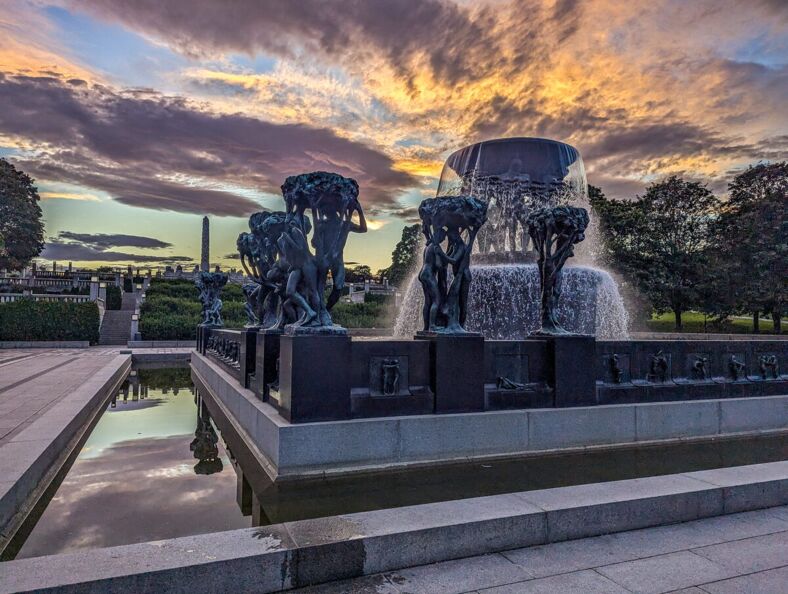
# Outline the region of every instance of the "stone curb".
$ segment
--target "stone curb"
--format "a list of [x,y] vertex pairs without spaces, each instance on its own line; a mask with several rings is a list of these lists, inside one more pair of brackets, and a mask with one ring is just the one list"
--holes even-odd
[[89,341],[0,341],[0,349],[33,348],[88,348],[90,345]]
[[127,347],[132,348],[196,348],[196,340],[155,341],[144,341],[127,341]]
[[499,551],[685,521],[788,504],[788,462],[771,463],[517,493],[428,504],[310,520],[9,562],[0,565],[0,592],[138,592],[147,591],[210,592],[268,592]]
[[100,403],[119,387],[131,367],[131,355],[117,355],[76,390],[60,400],[31,424],[0,447],[0,533],[0,540],[5,540],[16,528],[12,527],[20,521],[19,514],[24,515],[59,470],[60,463],[67,458],[76,438],[81,435],[91,418],[100,411]]

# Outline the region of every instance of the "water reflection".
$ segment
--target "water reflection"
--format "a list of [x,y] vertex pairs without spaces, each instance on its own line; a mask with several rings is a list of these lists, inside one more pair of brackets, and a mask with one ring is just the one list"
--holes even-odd
[[195,436],[190,445],[190,448],[194,455],[199,461],[194,467],[194,473],[199,474],[208,475],[223,471],[223,464],[221,458],[219,457],[218,436],[213,426],[208,412],[206,407],[203,405],[198,407],[197,429],[195,431]]
[[209,417],[198,406],[188,367],[178,369],[138,369],[109,404],[16,556],[22,558],[226,530],[250,526],[250,519],[243,516],[235,501],[236,475],[222,470],[230,459]]

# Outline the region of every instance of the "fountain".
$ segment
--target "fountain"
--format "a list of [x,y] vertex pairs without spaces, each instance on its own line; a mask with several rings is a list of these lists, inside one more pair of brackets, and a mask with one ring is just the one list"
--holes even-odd
[[[526,222],[529,215],[540,208],[567,205],[588,208],[586,177],[582,158],[575,148],[557,141],[533,138],[511,138],[481,142],[459,150],[449,156],[444,166],[436,197],[470,195],[487,204],[487,221],[479,230],[470,268],[473,280],[468,295],[467,331],[480,333],[490,339],[523,339],[539,329],[541,324],[539,272],[536,264],[537,254],[529,237]],[[627,313],[617,287],[609,273],[593,265],[594,232],[591,228],[586,241],[577,246],[577,260],[587,265],[568,265],[562,272],[561,291],[556,310],[556,321],[570,333],[588,334],[607,339],[618,339],[627,337]],[[422,326],[423,295],[419,281],[414,275],[405,289],[401,308],[394,327],[394,337],[410,337]]]

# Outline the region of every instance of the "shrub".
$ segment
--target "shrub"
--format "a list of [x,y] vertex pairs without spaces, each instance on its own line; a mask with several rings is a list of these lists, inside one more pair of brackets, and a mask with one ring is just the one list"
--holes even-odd
[[105,308],[108,310],[120,310],[122,302],[122,294],[120,288],[113,285],[108,285],[106,288],[106,299]]
[[33,301],[32,299],[22,299],[9,303],[0,304],[0,340],[9,341],[88,341],[92,344],[97,344],[99,337],[99,312],[96,303],[76,303]]

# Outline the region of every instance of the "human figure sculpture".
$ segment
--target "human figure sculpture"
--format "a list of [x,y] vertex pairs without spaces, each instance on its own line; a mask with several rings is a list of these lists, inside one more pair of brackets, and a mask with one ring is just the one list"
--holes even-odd
[[759,356],[759,370],[760,370],[762,379],[765,380],[771,375],[773,379],[778,379],[779,375],[779,368],[777,356],[772,354],[764,354]]
[[388,396],[395,395],[399,392],[400,366],[399,358],[389,358],[382,361],[381,369],[382,377],[382,394]]
[[609,361],[612,378],[614,383],[618,384],[622,383],[623,377],[623,370],[620,366],[619,361],[619,355],[615,353],[610,356]]
[[[471,281],[470,260],[473,244],[480,229],[486,221],[487,204],[469,196],[451,196],[424,200],[419,208],[423,232],[427,241],[424,253],[422,269],[419,275],[425,297],[425,305],[423,311],[424,331],[461,334],[466,332],[463,326],[467,315],[467,299]],[[451,285],[448,285],[448,269],[450,265],[452,273]],[[447,250],[441,245],[447,240]]]
[[199,299],[202,305],[202,324],[210,326],[220,327],[224,325],[221,315],[222,303],[220,296],[221,291],[228,280],[226,273],[216,272],[209,272],[201,271],[198,276],[195,283],[200,292]]
[[666,382],[669,369],[669,362],[668,358],[661,349],[651,357],[649,379],[652,381]]
[[[295,257],[299,263],[290,265],[300,270],[298,283],[306,293],[314,292],[312,296],[302,293],[299,300],[291,290],[287,292],[300,307],[305,301],[317,315],[313,316],[308,310],[299,325],[307,327],[335,327],[329,312],[338,301],[344,286],[345,273],[344,264],[344,249],[350,232],[364,233],[368,230],[365,217],[358,199],[358,183],[335,173],[314,172],[287,178],[281,189],[285,199],[287,220],[299,229],[305,240],[309,232],[306,228],[306,211],[310,210],[314,224],[314,230],[311,240],[314,256],[309,249],[309,243],[301,241],[293,227],[287,232],[293,241],[285,240],[290,253],[287,257]],[[327,300],[323,299],[329,272],[332,279],[331,291]],[[358,224],[352,219],[358,215]]]
[[731,355],[729,361],[729,366],[731,373],[733,381],[738,381],[743,375],[745,370],[745,366],[744,362],[739,359],[736,355]]
[[561,287],[561,271],[567,259],[573,256],[573,246],[585,238],[584,234],[589,222],[588,212],[583,208],[568,206],[558,206],[550,208],[543,208],[531,213],[527,219],[528,231],[538,255],[538,265],[541,284],[541,302],[542,324],[536,335],[561,335],[569,333],[558,323],[556,313]]
[[695,356],[695,359],[692,365],[692,369],[693,373],[697,379],[703,380],[707,379],[707,368],[708,358],[701,356]]

